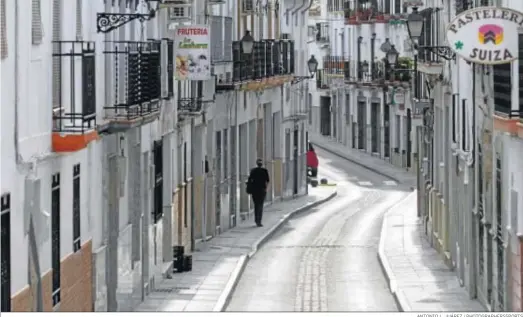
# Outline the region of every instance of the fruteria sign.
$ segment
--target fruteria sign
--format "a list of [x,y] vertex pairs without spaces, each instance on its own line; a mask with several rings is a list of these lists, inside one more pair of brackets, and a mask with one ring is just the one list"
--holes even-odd
[[210,28],[206,25],[192,25],[188,26],[177,26],[175,32],[174,40],[175,56],[175,79],[180,80],[207,80],[211,79],[210,55]]
[[502,64],[509,63],[518,58],[518,28],[523,27],[523,13],[508,8],[492,7],[478,7],[464,12],[456,16],[447,27],[446,33],[448,42],[452,50],[458,55],[468,61],[475,63],[489,65]]

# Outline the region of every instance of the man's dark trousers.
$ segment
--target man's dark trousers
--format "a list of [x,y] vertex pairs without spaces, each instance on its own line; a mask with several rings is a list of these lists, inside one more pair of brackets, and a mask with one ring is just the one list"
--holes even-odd
[[252,194],[252,197],[254,204],[255,224],[260,225],[262,222],[263,210],[264,202],[266,194],[265,192],[257,192]]

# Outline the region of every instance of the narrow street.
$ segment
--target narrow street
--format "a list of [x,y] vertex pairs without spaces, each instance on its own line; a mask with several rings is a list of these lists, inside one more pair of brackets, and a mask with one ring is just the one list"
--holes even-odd
[[256,254],[247,265],[233,295],[227,311],[398,311],[395,302],[390,293],[377,258],[377,252],[383,215],[386,210],[407,195],[409,191],[394,182],[326,152],[317,150],[320,160],[320,178],[325,177],[332,183],[336,183],[338,188],[338,197],[320,207],[299,215],[292,219],[264,246]]

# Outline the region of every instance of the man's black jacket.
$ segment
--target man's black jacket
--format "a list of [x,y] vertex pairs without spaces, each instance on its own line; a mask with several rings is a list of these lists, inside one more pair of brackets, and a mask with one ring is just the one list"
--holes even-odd
[[269,178],[269,174],[267,169],[263,167],[256,167],[251,170],[249,177],[248,184],[251,193],[253,194],[258,193],[262,193],[266,191],[267,185],[270,180]]

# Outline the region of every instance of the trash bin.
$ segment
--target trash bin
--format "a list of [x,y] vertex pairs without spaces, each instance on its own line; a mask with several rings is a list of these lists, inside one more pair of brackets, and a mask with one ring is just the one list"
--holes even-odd
[[192,270],[192,255],[184,255],[183,258],[183,268],[185,272],[193,271]]
[[173,272],[176,273],[180,273],[184,271],[184,246],[173,246]]

